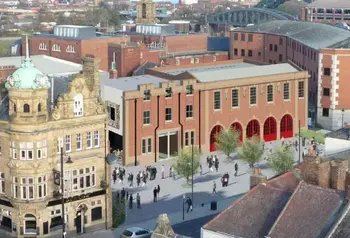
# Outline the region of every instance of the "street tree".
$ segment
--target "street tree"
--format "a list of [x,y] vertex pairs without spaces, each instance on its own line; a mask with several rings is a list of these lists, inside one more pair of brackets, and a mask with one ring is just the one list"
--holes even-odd
[[256,163],[260,161],[261,157],[263,154],[264,149],[263,148],[263,142],[262,142],[255,136],[251,137],[253,138],[247,139],[245,140],[242,146],[238,151],[238,158],[248,163],[250,168],[253,168]]
[[[200,165],[200,154],[199,150],[195,147],[193,149],[193,157],[192,154],[192,149],[191,147],[187,147],[182,150],[179,153],[173,166],[173,168],[175,171],[177,175],[183,176],[186,180],[189,185],[191,176],[195,174],[198,170]],[[193,170],[192,167],[192,157],[193,159]]]
[[107,14],[108,23],[114,27],[114,28],[119,27],[121,21],[120,16],[119,10],[116,8],[109,8],[108,10],[107,8],[107,12],[108,16]]
[[229,129],[225,129],[220,131],[216,139],[215,145],[216,145],[217,150],[221,151],[228,157],[230,157],[230,154],[234,152],[236,149],[239,142],[239,140],[240,132],[237,131],[230,127]]
[[289,171],[293,168],[294,161],[293,154],[289,147],[283,146],[278,148],[269,156],[267,160],[269,165],[275,172],[279,174],[284,172]]

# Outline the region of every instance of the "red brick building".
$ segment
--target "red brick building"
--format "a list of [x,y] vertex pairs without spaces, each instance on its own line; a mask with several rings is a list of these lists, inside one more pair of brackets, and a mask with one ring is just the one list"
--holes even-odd
[[[125,36],[119,37],[96,37],[95,27],[73,26],[68,26],[62,25],[60,26],[56,26],[53,34],[40,34],[31,36],[29,41],[30,55],[46,55],[76,63],[81,63],[81,57],[87,55],[93,55],[101,59],[100,69],[106,71],[109,69],[108,60],[108,43],[120,43],[129,41],[129,37]],[[22,40],[22,55],[25,55],[25,40]]]
[[240,141],[255,135],[267,141],[290,137],[298,131],[298,120],[302,128],[307,127],[307,101],[306,92],[308,74],[289,64],[267,65],[257,65],[249,61],[237,60],[233,61],[200,64],[189,66],[176,66],[162,67],[147,70],[146,75],[102,80],[102,96],[108,107],[110,118],[108,126],[112,148],[124,150],[124,165],[147,164],[169,158],[178,152],[182,148],[193,144],[199,147],[202,152],[215,151],[215,139],[218,132],[224,128],[233,127],[241,132]]
[[243,58],[271,64],[291,61],[304,70],[309,72],[308,96],[309,102],[309,118],[317,119],[317,123],[327,129],[335,130],[342,127],[342,123],[346,122],[350,122],[350,108],[348,104],[349,96],[343,90],[349,87],[348,78],[349,72],[347,66],[350,62],[350,58],[348,54],[350,43],[350,32],[330,25],[317,23],[290,21],[281,20],[248,27],[243,29],[239,29],[230,32],[231,43],[230,48],[230,59]]

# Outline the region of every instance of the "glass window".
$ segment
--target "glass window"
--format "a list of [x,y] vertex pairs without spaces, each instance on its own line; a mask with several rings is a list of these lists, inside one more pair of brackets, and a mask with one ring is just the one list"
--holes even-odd
[[94,131],[94,145],[95,147],[99,147],[100,145],[100,140],[99,131]]
[[1,172],[0,173],[0,193],[3,194],[5,193],[5,173]]
[[267,88],[267,102],[273,102],[273,85],[268,85]]
[[193,105],[186,105],[186,118],[193,118]]
[[284,100],[289,100],[289,83],[284,83]]
[[149,101],[151,98],[151,94],[150,90],[145,90],[144,93],[144,101]]
[[167,121],[171,121],[172,119],[172,108],[166,108],[165,111],[165,120]]
[[329,108],[323,108],[322,111],[322,116],[325,117],[329,117]]
[[147,145],[146,147],[147,142],[146,144],[146,139],[142,139],[142,154],[146,154],[146,149]]
[[257,101],[256,87],[251,87],[250,90],[250,105],[256,105]]
[[214,110],[220,110],[221,108],[221,93],[220,91],[216,91],[215,93],[214,91]]
[[143,123],[144,125],[148,125],[151,124],[151,120],[150,116],[151,116],[149,109],[148,111],[144,111],[143,114]]
[[324,75],[326,76],[330,76],[331,74],[331,69],[329,68],[324,68]]
[[71,152],[71,135],[66,135],[65,138],[65,152]]
[[299,81],[298,84],[298,96],[299,98],[303,98],[304,96],[304,81]]
[[243,33],[241,33],[241,41],[245,41],[245,34]]
[[63,136],[62,138],[61,136],[57,138],[57,153],[60,154],[61,152],[61,150],[63,146]]
[[172,88],[170,87],[165,89],[167,90],[166,91],[165,98],[171,98],[172,96]]
[[150,138],[148,138],[147,145],[147,149],[148,147],[147,152],[150,153],[151,153],[152,149],[152,139]]
[[188,95],[192,95],[193,93],[193,86],[191,85],[186,85],[186,94]]
[[239,107],[239,90],[237,89],[232,89],[232,107]]
[[330,89],[328,88],[323,88],[323,96],[330,96]]
[[76,134],[76,150],[79,151],[82,149],[82,143],[81,139],[82,141],[81,133],[77,133],[79,134]]
[[91,132],[87,132],[86,137],[87,143],[87,147],[88,149],[92,147],[92,140],[91,142],[92,138],[92,133]]
[[79,117],[83,115],[83,98],[82,94],[79,94],[74,96],[74,106],[73,110],[74,114],[75,117]]
[[253,40],[253,34],[248,34],[248,42],[252,42]]

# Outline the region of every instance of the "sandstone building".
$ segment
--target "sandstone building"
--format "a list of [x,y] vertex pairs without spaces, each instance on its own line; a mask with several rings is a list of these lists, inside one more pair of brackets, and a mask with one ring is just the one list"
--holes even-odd
[[62,236],[62,225],[61,192],[58,179],[60,172],[60,156],[62,148],[64,155],[64,194],[66,231],[77,233],[86,232],[97,227],[109,227],[111,220],[111,200],[110,191],[105,181],[109,178],[108,166],[105,162],[106,145],[105,140],[105,125],[106,115],[104,107],[99,99],[100,83],[98,59],[83,57],[83,71],[70,80],[60,80],[52,81],[34,66],[27,50],[27,55],[22,66],[7,78],[6,86],[9,95],[1,102],[0,109],[0,215],[1,230],[0,237],[10,236],[17,237],[49,237]]

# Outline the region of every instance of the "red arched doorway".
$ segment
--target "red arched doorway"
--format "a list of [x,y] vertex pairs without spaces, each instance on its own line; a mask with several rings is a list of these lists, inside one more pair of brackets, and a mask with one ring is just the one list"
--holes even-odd
[[216,138],[221,130],[222,130],[222,127],[218,125],[216,125],[212,130],[210,136],[210,152],[216,151],[216,145],[215,147]]
[[293,137],[293,120],[291,116],[287,114],[288,115],[283,116],[282,120],[281,118],[280,133],[280,137],[286,138]]
[[243,133],[241,132],[243,132],[241,124],[237,122],[236,122],[231,125],[232,129],[238,132],[239,134],[240,132],[239,141],[242,142],[243,137]]
[[248,124],[246,130],[246,137],[249,138],[254,137],[252,136],[257,136],[259,139],[260,135],[260,126],[258,121],[256,120],[251,120]]
[[270,117],[266,119],[264,125],[264,140],[265,142],[272,141],[277,139],[277,127],[275,118],[271,117]]

